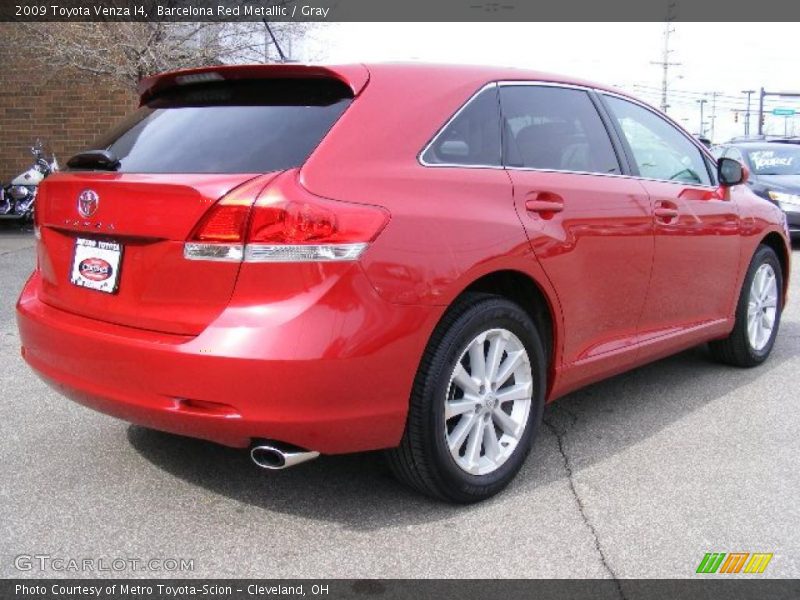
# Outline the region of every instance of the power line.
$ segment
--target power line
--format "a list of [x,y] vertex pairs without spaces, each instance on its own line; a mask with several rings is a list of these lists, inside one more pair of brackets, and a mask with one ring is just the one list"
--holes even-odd
[[284,63],[287,62],[287,57],[283,51],[269,24],[268,20],[264,17],[262,20],[269,36],[278,53],[280,58],[280,62]]
[[[678,90],[672,89],[670,91],[670,95],[694,99],[710,95],[710,92],[704,92],[685,90]],[[733,103],[741,103],[742,99],[737,96],[732,96],[717,92],[717,97],[725,101],[729,100]],[[634,88],[647,92],[657,93],[658,88],[641,84],[633,84]]]
[[[671,104],[693,105],[698,98],[706,97],[712,95],[712,92],[700,92],[676,90],[670,90]],[[717,92],[717,108],[719,109],[746,112],[747,108],[747,103],[745,99],[734,97]],[[775,98],[765,97],[765,106],[769,108],[796,104],[800,103],[800,98]],[[638,84],[634,84],[633,86],[635,95],[645,96],[651,98],[655,98],[659,97],[659,92],[654,88]]]
[[[686,90],[673,90],[669,93],[674,94],[678,94],[700,96],[704,96],[709,94],[709,91]],[[660,88],[654,86],[636,83],[634,87],[653,90],[660,90]],[[724,98],[735,100],[741,100],[740,96],[724,94],[720,92],[717,96]]]

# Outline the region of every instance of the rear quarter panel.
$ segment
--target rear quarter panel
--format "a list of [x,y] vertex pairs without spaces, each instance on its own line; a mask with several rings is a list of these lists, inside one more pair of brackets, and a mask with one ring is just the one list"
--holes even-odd
[[300,170],[300,183],[313,193],[327,198],[385,206],[391,213],[391,221],[366,253],[362,263],[380,294],[393,302],[448,305],[473,278],[500,269],[516,269],[544,277],[531,253],[524,230],[515,211],[510,178],[502,168],[423,167],[416,159],[420,151],[457,109],[492,78],[481,71],[456,67],[431,70],[431,78],[421,77],[418,71],[401,65],[383,65],[372,72],[368,84]]
[[[368,84],[301,169],[300,182],[312,193],[329,198],[384,206],[391,214],[390,222],[367,251],[361,261],[371,283],[383,298],[393,303],[438,305],[444,310],[467,286],[484,275],[501,270],[520,271],[533,279],[550,302],[557,339],[561,324],[557,297],[536,260],[514,206],[513,191],[508,173],[500,168],[423,167],[416,156],[442,125],[491,78],[468,75],[458,68],[436,71],[435,78],[405,77],[403,66],[382,66],[379,76],[372,74]],[[418,343],[420,356],[439,318],[420,328]],[[554,339],[555,363],[559,361],[558,344]]]

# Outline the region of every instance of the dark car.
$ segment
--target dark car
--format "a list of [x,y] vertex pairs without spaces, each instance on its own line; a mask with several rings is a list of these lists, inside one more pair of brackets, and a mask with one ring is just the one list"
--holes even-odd
[[796,136],[777,136],[760,134],[762,135],[744,136],[737,136],[732,138],[724,145],[743,143],[760,143],[771,142],[785,144],[800,144],[800,137]]
[[791,235],[794,239],[800,238],[800,146],[779,142],[738,142],[725,144],[715,148],[714,153],[718,158],[723,157],[735,159],[745,165],[751,172],[748,184],[755,193],[779,206],[786,215]]

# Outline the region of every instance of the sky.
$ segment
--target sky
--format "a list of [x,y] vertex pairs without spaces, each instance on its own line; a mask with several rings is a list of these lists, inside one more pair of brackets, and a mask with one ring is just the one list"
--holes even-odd
[[[665,23],[328,23],[315,26],[303,43],[293,49],[295,58],[303,62],[324,62],[329,63],[407,61],[483,64],[521,67],[573,76],[616,86],[657,107],[661,104],[662,69],[651,61],[662,61]],[[669,115],[694,134],[700,130],[700,104],[696,101],[704,98],[704,134],[718,143],[744,133],[745,90],[800,91],[800,73],[797,45],[800,28],[794,23],[679,23],[671,24],[669,61],[681,64],[669,68]],[[767,97],[766,108],[796,108],[799,116],[787,119],[768,114],[765,128],[768,133],[783,134],[784,130],[800,135],[800,98],[786,99]],[[751,117],[751,134],[756,132],[757,116]],[[752,110],[757,111],[758,93],[752,96]]]

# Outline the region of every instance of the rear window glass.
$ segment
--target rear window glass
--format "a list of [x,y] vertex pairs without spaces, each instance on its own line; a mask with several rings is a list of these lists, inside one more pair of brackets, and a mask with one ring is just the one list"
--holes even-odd
[[134,113],[112,132],[98,141],[93,149],[108,149],[120,159],[119,172],[140,173],[260,173],[287,169],[301,165],[352,101],[352,91],[341,82],[330,80],[275,79],[254,81],[228,82],[172,88],[154,98]]

